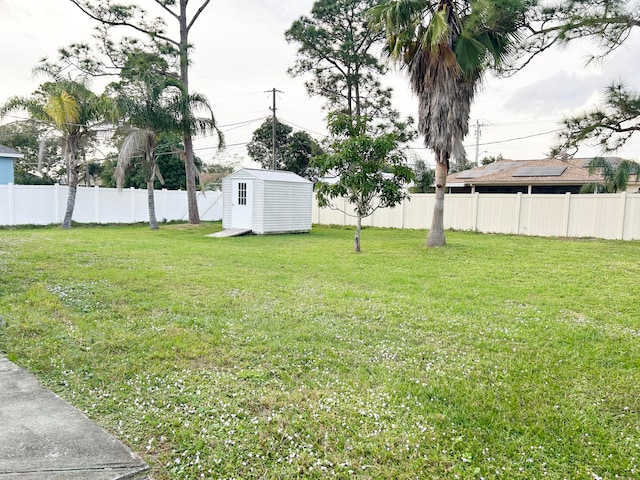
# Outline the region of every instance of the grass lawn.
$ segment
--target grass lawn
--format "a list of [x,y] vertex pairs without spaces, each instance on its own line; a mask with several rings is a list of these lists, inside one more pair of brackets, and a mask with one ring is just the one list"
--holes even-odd
[[548,239],[449,232],[445,249],[425,249],[425,231],[364,229],[361,254],[352,253],[352,229],[314,227],[312,234],[215,239],[204,236],[221,228],[215,223],[196,227],[169,224],[154,232],[144,226],[0,230],[0,353],[35,373],[41,381],[146,458],[156,480],[209,478],[516,479],[640,479],[640,243],[634,242]]

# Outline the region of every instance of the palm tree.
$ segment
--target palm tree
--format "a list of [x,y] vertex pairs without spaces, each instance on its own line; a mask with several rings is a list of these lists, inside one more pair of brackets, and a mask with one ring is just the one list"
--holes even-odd
[[158,138],[162,133],[175,132],[179,133],[179,126],[175,120],[174,115],[167,106],[165,90],[174,83],[162,77],[148,73],[139,73],[124,78],[122,83],[111,85],[111,89],[116,93],[116,100],[127,124],[125,131],[128,132],[120,148],[115,172],[115,176],[118,189],[122,189],[128,168],[134,160],[140,159],[147,183],[148,208],[149,212],[149,226],[151,230],[159,229],[155,213],[154,188],[154,182],[157,177],[164,184],[157,164],[155,151]]
[[[163,184],[162,177],[157,164],[155,150],[160,134],[182,134],[187,127],[191,132],[197,133],[214,131],[218,136],[219,144],[223,144],[223,137],[217,127],[206,98],[198,94],[186,95],[186,91],[178,80],[138,69],[129,73],[120,84],[115,84],[110,87],[117,94],[117,102],[125,118],[128,133],[120,149],[115,174],[118,188],[122,188],[127,169],[134,160],[141,159],[147,182],[149,217],[150,229],[158,229],[155,213],[154,190],[154,182],[157,177]],[[206,109],[211,113],[211,117],[195,117],[191,113],[185,116],[184,112],[192,112],[198,109]]]
[[370,10],[369,15],[372,24],[386,32],[386,54],[408,71],[411,87],[419,101],[419,131],[424,137],[425,145],[434,151],[436,162],[435,182],[436,196],[432,224],[427,240],[427,246],[441,246],[445,244],[443,224],[445,183],[451,157],[457,158],[464,155],[462,141],[468,132],[470,107],[483,73],[488,68],[499,65],[509,53],[513,41],[517,39],[525,10],[524,1],[500,0],[492,2],[476,2],[457,0],[385,0],[382,4]]
[[28,112],[33,119],[51,126],[60,133],[67,172],[69,189],[66,209],[61,228],[67,229],[71,227],[71,221],[74,209],[78,182],[78,175],[80,166],[79,159],[83,143],[96,133],[95,128],[108,118],[111,107],[107,98],[93,93],[82,80],[65,80],[54,77],[54,81],[43,83],[31,97],[11,97],[0,110],[0,115],[19,110]]
[[583,185],[580,189],[579,193],[616,193],[620,191],[624,192],[631,177],[635,175],[636,180],[640,179],[640,164],[634,161],[621,159],[614,161],[601,157],[596,157],[589,162],[588,169],[590,175],[594,174],[597,170],[601,170],[604,183],[593,182]]
[[142,158],[143,168],[147,182],[147,189],[149,216],[149,226],[151,230],[159,229],[155,213],[154,190],[154,182],[157,177],[163,184],[164,182],[157,165],[155,152],[157,133],[152,130],[138,128],[134,128],[126,137],[119,151],[118,160],[115,171],[115,176],[117,184],[117,188],[121,191],[125,178],[127,169],[133,160],[137,158]]

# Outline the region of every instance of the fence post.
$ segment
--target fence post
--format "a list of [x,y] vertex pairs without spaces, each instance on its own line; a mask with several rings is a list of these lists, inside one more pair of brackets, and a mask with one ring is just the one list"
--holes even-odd
[[404,198],[401,205],[402,205],[402,216],[401,229],[405,229],[406,219],[405,220],[406,214],[406,206],[409,201],[410,201],[410,197],[406,197],[408,198]]
[[168,217],[167,202],[168,191],[166,188],[162,188],[162,199],[163,213],[161,217],[165,220],[167,220],[170,218]]
[[533,201],[533,195],[529,192],[527,195],[528,202],[527,221],[526,230],[525,234],[528,236],[532,235],[532,223]]
[[15,225],[15,213],[14,188],[14,184],[9,182],[8,187],[8,194],[9,216],[9,225]]
[[621,192],[620,197],[619,220],[619,228],[618,232],[617,239],[623,240],[624,236],[625,218],[626,211],[627,195],[627,191]]
[[567,237],[569,236],[569,230],[571,210],[571,193],[566,191],[565,196],[564,212],[563,221],[563,228],[564,236]]
[[95,184],[94,189],[94,217],[95,223],[101,223],[100,220],[100,197],[99,186]]
[[134,187],[130,187],[129,192],[130,192],[131,210],[131,223],[135,223],[136,219],[135,214],[136,212],[135,189]]
[[54,199],[53,203],[54,209],[54,213],[55,223],[60,223],[61,219],[60,218],[60,185],[59,183],[55,183],[54,188]]
[[475,232],[479,231],[478,230],[478,222],[479,204],[480,196],[479,192],[475,192],[477,193],[474,193],[474,199],[473,220],[472,218],[473,225],[472,230]]
[[522,192],[517,192],[516,197],[516,202],[514,218],[515,232],[513,232],[517,235],[520,235],[521,211],[522,205]]

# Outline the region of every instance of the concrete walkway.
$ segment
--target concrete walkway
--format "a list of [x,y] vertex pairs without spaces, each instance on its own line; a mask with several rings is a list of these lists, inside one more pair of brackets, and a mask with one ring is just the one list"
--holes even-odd
[[33,375],[4,358],[0,357],[0,480],[94,480],[147,479],[147,466],[144,461],[125,446],[91,421],[81,412],[39,384]]

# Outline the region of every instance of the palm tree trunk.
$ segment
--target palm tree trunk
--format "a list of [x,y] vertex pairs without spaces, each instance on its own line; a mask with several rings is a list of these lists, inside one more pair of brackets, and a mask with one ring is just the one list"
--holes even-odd
[[361,251],[360,244],[361,226],[362,222],[362,218],[360,214],[358,214],[357,217],[356,231],[354,239],[354,251],[358,253]]
[[70,176],[70,183],[68,189],[67,207],[66,208],[65,214],[61,228],[66,229],[71,229],[71,221],[74,209],[77,190],[77,179],[72,186],[71,181],[71,174]]
[[78,180],[77,162],[78,146],[78,140],[74,137],[67,138],[65,149],[66,150],[65,154],[67,158],[68,189],[67,205],[64,218],[61,227],[64,229],[70,229],[73,213],[74,212]]
[[149,226],[151,230],[155,230],[159,228],[157,222],[155,210],[154,193],[154,176],[152,175],[151,179],[147,183],[148,202],[149,218]]
[[447,171],[447,166],[446,159],[441,158],[441,154],[437,154],[437,162],[435,172],[435,186],[436,184],[435,201],[431,227],[426,243],[428,247],[436,247],[445,245],[445,238],[443,222],[444,216],[444,200]]

